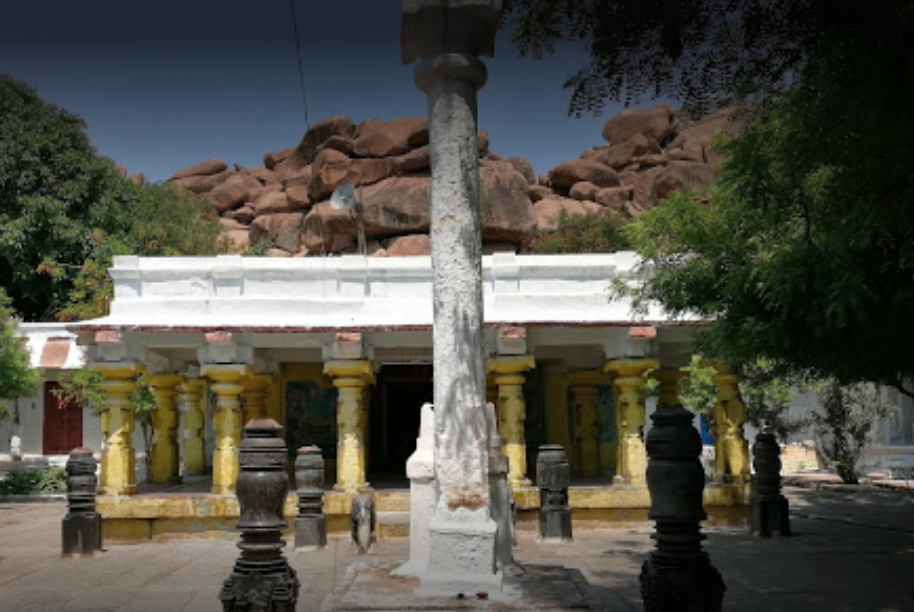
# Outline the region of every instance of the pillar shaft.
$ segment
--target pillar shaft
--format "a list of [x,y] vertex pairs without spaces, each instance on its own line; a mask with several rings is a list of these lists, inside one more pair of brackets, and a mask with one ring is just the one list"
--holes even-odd
[[184,450],[183,461],[184,473],[188,475],[205,475],[206,460],[205,453],[205,414],[204,405],[206,384],[204,380],[185,380],[178,388],[182,394],[183,404],[183,417]]
[[155,374],[146,377],[157,405],[152,420],[154,435],[154,440],[151,452],[151,476],[152,482],[159,484],[173,483],[179,481],[179,452],[177,440],[178,414],[176,399],[178,392],[176,388],[184,378],[173,374]]
[[609,362],[605,369],[620,374],[614,381],[618,391],[616,407],[619,438],[617,465],[617,473],[613,481],[618,484],[645,485],[647,460],[644,442],[644,428],[646,420],[645,408],[640,392],[646,381],[645,373],[657,366],[656,360],[642,359],[638,360],[618,360]]
[[243,423],[245,424],[254,419],[264,419],[268,417],[266,403],[266,397],[268,389],[274,378],[269,375],[256,374],[246,377],[242,382],[245,388],[243,395],[244,400],[243,415]]
[[730,372],[725,366],[715,365],[719,373],[713,377],[718,386],[718,396],[714,414],[716,432],[715,441],[715,480],[719,482],[746,483],[750,481],[750,465],[748,441],[744,437],[743,427],[746,420],[746,407],[740,396],[738,386],[738,377]]
[[101,472],[102,478],[99,489],[101,494],[111,496],[135,494],[136,488],[135,452],[132,444],[133,434],[135,428],[134,413],[129,397],[136,388],[135,376],[139,373],[137,364],[131,363],[122,364],[95,364],[90,367],[104,376],[104,380],[101,385],[107,397],[102,414],[102,426],[105,437],[105,448],[101,458],[102,466]]
[[333,385],[338,388],[337,411],[338,444],[337,449],[337,482],[334,488],[339,491],[354,492],[367,485],[366,472],[366,440],[367,426],[365,392],[367,386],[373,383],[374,379],[370,362],[362,360],[338,360],[325,363],[324,372],[332,377]]
[[598,385],[610,383],[610,378],[596,371],[579,371],[568,374],[568,380],[574,406],[575,430],[575,448],[576,466],[579,472],[586,476],[596,476],[601,474],[603,461],[601,455],[599,415],[596,400]]
[[217,396],[213,422],[216,445],[213,456],[213,474],[212,493],[225,495],[234,493],[238,472],[238,450],[240,446],[242,430],[242,414],[240,397],[244,390],[241,380],[248,372],[248,366],[233,364],[231,365],[209,365],[203,367],[203,374],[214,382],[209,386]]
[[527,455],[525,433],[526,406],[523,391],[525,380],[524,373],[535,367],[533,355],[495,357],[489,360],[485,369],[494,374],[493,379],[497,387],[497,403],[498,431],[503,439],[503,453],[509,460],[508,482],[513,487],[530,486],[530,481],[527,477]]
[[657,403],[657,407],[672,407],[679,404],[679,382],[686,377],[686,373],[676,370],[663,370],[657,370],[651,373],[651,377],[659,381]]

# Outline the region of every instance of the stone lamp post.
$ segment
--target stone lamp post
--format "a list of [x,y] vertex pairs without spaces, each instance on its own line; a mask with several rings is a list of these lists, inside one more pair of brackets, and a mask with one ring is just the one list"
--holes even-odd
[[431,236],[434,310],[433,337],[435,434],[437,498],[429,526],[427,571],[422,574],[422,589],[440,593],[461,592],[469,588],[491,592],[501,589],[501,576],[496,564],[496,524],[490,512],[483,329],[483,299],[481,277],[480,191],[477,139],[477,90],[483,86],[488,74],[478,55],[493,56],[500,0],[402,0],[401,60],[406,64],[421,60],[414,73],[417,87],[428,95],[431,173]]

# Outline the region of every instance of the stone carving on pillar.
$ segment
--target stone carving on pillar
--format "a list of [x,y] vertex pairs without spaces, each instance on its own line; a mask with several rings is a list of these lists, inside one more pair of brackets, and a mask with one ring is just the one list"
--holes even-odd
[[213,417],[213,425],[216,442],[216,446],[213,456],[213,472],[212,493],[226,495],[235,493],[235,484],[238,474],[238,450],[240,446],[242,427],[242,417],[240,397],[244,389],[240,380],[249,373],[249,366],[237,364],[204,365],[201,373],[213,381],[210,387],[216,395],[216,405]]
[[643,565],[640,580],[645,612],[720,612],[726,588],[718,571],[713,566],[701,543],[705,536],[701,534],[700,522],[707,518],[703,506],[704,472],[700,462],[701,444],[700,436],[692,424],[694,415],[681,406],[659,407],[652,417],[654,425],[648,436],[647,445],[650,461],[647,471],[647,480],[651,498],[650,519],[655,521],[655,549]]
[[185,475],[192,476],[204,475],[206,471],[205,424],[205,413],[204,406],[206,382],[200,379],[191,379],[184,382],[177,387],[182,395],[183,428],[184,440],[183,469]]
[[571,479],[571,470],[562,445],[542,445],[539,449],[537,464],[537,485],[540,489],[540,509],[539,514],[540,536],[544,541],[568,541],[573,538],[572,531],[571,510],[568,504],[568,490]]
[[178,414],[176,398],[178,393],[177,386],[184,380],[182,376],[171,374],[149,374],[146,378],[156,403],[156,408],[152,418],[154,440],[151,452],[151,481],[158,484],[176,483],[180,481],[179,449],[177,436]]
[[643,437],[643,432],[646,421],[645,408],[641,394],[641,389],[645,383],[647,372],[657,367],[657,361],[650,359],[613,360],[606,364],[605,371],[618,373],[615,384],[619,391],[616,404],[619,436],[619,453],[617,461],[617,473],[614,479],[614,484],[633,485],[646,485],[645,476],[647,461]]
[[491,515],[497,526],[496,543],[496,566],[507,576],[517,576],[524,573],[523,568],[514,561],[513,550],[515,542],[513,504],[513,493],[508,481],[510,459],[504,454],[503,440],[498,431],[495,406],[489,402],[486,406],[486,413],[488,436],[489,486]]
[[753,449],[753,466],[755,470],[750,497],[750,522],[751,532],[766,538],[776,532],[783,536],[791,536],[788,501],[781,493],[781,473],[780,447],[774,434],[767,429],[757,435]]
[[428,99],[431,167],[431,239],[433,282],[434,389],[437,502],[429,527],[429,565],[419,592],[447,593],[501,590],[502,574],[496,570],[496,525],[490,514],[488,454],[485,409],[485,354],[483,328],[479,175],[476,92],[486,82],[486,69],[478,55],[493,55],[500,0],[402,0],[401,53],[405,65],[419,59],[414,81]]
[[651,373],[651,377],[655,379],[659,382],[658,388],[657,407],[672,407],[679,404],[679,384],[687,375],[683,372],[678,370],[660,369]]
[[498,432],[504,441],[504,454],[509,460],[508,482],[513,488],[529,486],[531,483],[527,476],[527,453],[525,435],[526,406],[523,391],[523,387],[525,380],[524,373],[536,367],[533,355],[521,356],[502,356],[490,358],[486,365],[486,370],[494,374],[493,378],[498,390],[497,412],[498,416]]
[[62,522],[62,556],[80,555],[91,556],[94,552],[102,550],[101,516],[96,511],[96,469],[97,463],[90,448],[78,448],[71,451],[66,467],[68,511]]
[[750,481],[749,446],[744,436],[743,427],[746,420],[746,407],[740,397],[738,386],[738,377],[729,371],[726,366],[714,365],[719,373],[713,377],[718,386],[718,399],[714,410],[715,432],[715,481],[722,483],[745,484]]
[[429,556],[428,539],[428,528],[435,504],[434,459],[434,412],[431,404],[425,403],[420,410],[420,427],[415,452],[408,458],[406,466],[407,476],[410,480],[410,560],[396,570],[395,574],[417,576],[427,569]]
[[298,514],[295,520],[295,548],[303,547],[316,548],[325,546],[327,541],[326,520],[322,507],[324,475],[324,461],[319,447],[313,446],[299,447],[296,460],[295,468],[298,502]]
[[262,419],[267,418],[266,396],[269,387],[273,380],[272,375],[258,374],[253,374],[244,378],[242,382],[244,386],[243,398],[244,402],[243,409],[243,424],[255,419]]
[[109,496],[130,495],[136,492],[135,452],[132,445],[133,434],[135,427],[134,412],[129,396],[136,388],[135,378],[139,370],[138,365],[133,362],[90,363],[91,369],[105,377],[101,385],[106,395],[106,401],[102,414],[102,428],[105,434],[105,446],[102,456],[102,480],[98,491],[103,495]]
[[375,381],[370,361],[364,360],[335,360],[324,363],[324,373],[332,377],[333,385],[338,388],[337,411],[338,440],[337,455],[337,482],[334,490],[354,493],[367,486],[366,475],[366,419],[364,415],[365,409],[365,388]]
[[239,471],[236,491],[240,513],[237,528],[241,531],[240,554],[229,577],[224,581],[219,597],[225,612],[291,612],[295,610],[301,582],[280,550],[286,545],[282,538],[282,530],[288,525],[282,516],[289,485],[285,469],[287,449],[280,435],[281,428],[275,421],[265,419],[251,421],[244,429],[244,439],[240,446]]
[[598,414],[596,402],[597,386],[609,382],[608,377],[598,372],[572,372],[568,376],[569,387],[571,391],[575,410],[576,466],[584,476],[596,476],[601,474],[603,461],[601,461],[600,449]]

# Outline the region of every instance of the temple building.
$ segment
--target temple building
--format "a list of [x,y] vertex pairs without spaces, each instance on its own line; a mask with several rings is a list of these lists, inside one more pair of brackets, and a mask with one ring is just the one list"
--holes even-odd
[[[116,257],[110,272],[115,286],[110,316],[66,325],[66,332],[39,338],[39,363],[62,351],[103,375],[107,401],[98,418],[85,414],[81,442],[100,452],[100,510],[109,518],[122,517],[124,536],[148,529],[150,536],[200,516],[199,497],[180,510],[169,499],[132,503],[138,491],[137,452],[143,450],[130,398],[141,373],[156,400],[148,478],[162,490],[182,482],[205,487],[211,496],[226,496],[224,515],[230,517],[242,424],[265,415],[281,422],[290,450],[310,443],[322,448],[332,489],[324,496],[331,527],[344,524],[351,496],[362,490],[406,489],[405,462],[415,448],[421,405],[432,400],[432,275],[430,257],[376,258],[355,255],[323,258],[250,258],[227,255],[196,258]],[[483,257],[488,396],[496,408],[515,501],[521,514],[538,506],[538,490],[533,487],[537,447],[546,443],[564,445],[576,475],[571,497],[576,520],[611,521],[622,518],[645,518],[649,502],[645,481],[646,458],[644,440],[648,412],[655,403],[675,402],[679,368],[689,362],[697,320],[671,320],[656,307],[635,318],[630,303],[613,294],[613,282],[635,283],[636,254],[624,253],[546,256],[499,253]],[[729,516],[744,509],[751,465],[744,433],[745,408],[739,398],[736,377],[720,367],[717,450],[713,482],[705,494],[709,513]],[[659,395],[646,401],[643,389],[649,378],[659,380]],[[172,527],[131,524],[144,519],[153,522],[164,512]],[[210,518],[221,514],[205,501]]]

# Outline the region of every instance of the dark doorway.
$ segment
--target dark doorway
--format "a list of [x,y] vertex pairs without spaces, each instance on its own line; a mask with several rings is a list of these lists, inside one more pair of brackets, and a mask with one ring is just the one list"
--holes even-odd
[[421,406],[425,403],[431,403],[433,395],[432,365],[384,365],[378,374],[370,421],[370,472],[369,479],[373,484],[396,483],[406,483],[406,462],[415,449],[419,430]]
[[82,416],[82,409],[76,402],[63,400],[54,392],[62,387],[56,382],[46,382],[44,390],[43,450],[44,455],[69,454],[71,450],[82,446],[83,437]]

